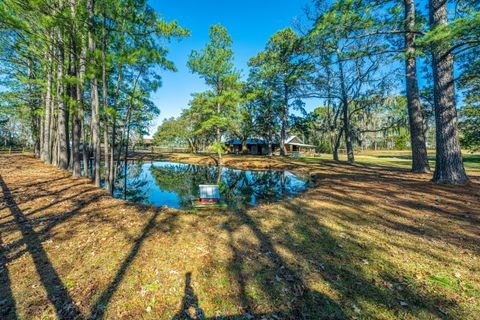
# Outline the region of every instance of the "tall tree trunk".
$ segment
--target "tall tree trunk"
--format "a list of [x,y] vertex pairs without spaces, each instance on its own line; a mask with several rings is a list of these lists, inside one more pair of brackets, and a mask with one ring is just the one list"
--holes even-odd
[[58,166],[59,160],[59,156],[58,137],[58,117],[54,117],[54,121],[53,134],[54,140],[52,144],[52,164],[56,166]]
[[345,134],[345,143],[347,151],[347,156],[348,162],[352,163],[355,161],[354,156],[353,147],[351,139],[351,135],[349,113],[349,103],[348,94],[346,89],[343,68],[343,64],[339,53],[337,53],[338,60],[339,66],[339,74],[340,80],[343,109],[342,108],[343,114],[343,130]]
[[[113,105],[112,127],[110,148],[109,175],[108,173],[107,191],[112,195],[114,191],[114,186],[116,173],[116,169],[119,164],[114,162],[115,156],[115,152],[117,129],[117,119],[116,113],[119,97],[120,92],[120,88],[122,77],[123,64],[120,60],[118,68],[118,74]],[[122,26],[122,38],[120,54],[124,54],[123,53],[125,42],[125,34],[124,36],[125,28],[125,19],[123,19]]]
[[[70,159],[70,167],[73,176],[80,176],[80,120],[78,116],[79,110],[76,104],[71,112],[71,127],[70,138],[71,142]],[[70,98],[78,100],[78,93],[77,91],[78,85],[70,84]],[[77,75],[76,66],[72,65],[71,76],[76,77]],[[72,51],[76,49],[73,46]],[[73,60],[72,64],[76,64]]]
[[64,59],[65,61],[64,51],[63,32],[59,30],[57,41],[58,53],[57,76],[57,93],[58,115],[58,126],[57,130],[58,134],[58,167],[64,169],[68,169],[68,143],[67,139],[68,133],[68,125],[67,127],[68,119],[67,108],[66,108],[64,96]]
[[187,141],[190,147],[191,151],[191,152],[195,154],[196,152],[194,144],[193,139],[188,138]]
[[[112,127],[110,149],[110,163],[109,170],[107,187],[107,191],[111,194],[113,194],[115,185],[114,186],[116,175],[116,168],[119,166],[118,162],[119,161],[115,162],[115,150],[117,130],[117,126],[116,115],[114,115],[112,121]],[[120,63],[118,73],[117,82],[113,104],[114,114],[117,108],[118,101],[119,99],[120,87],[122,76],[122,65]],[[118,151],[118,156],[120,155],[121,151]]]
[[338,146],[336,143],[335,135],[334,131],[335,128],[333,123],[332,114],[332,109],[331,86],[331,72],[330,65],[328,64],[324,67],[326,67],[327,73],[327,125],[329,129],[329,134],[330,142],[333,158],[333,160],[338,161]]
[[410,131],[412,155],[412,172],[423,173],[430,171],[428,160],[426,144],[423,123],[423,118],[419,96],[418,81],[417,77],[416,62],[415,33],[413,32],[415,28],[415,7],[414,0],[404,0],[405,14],[405,32],[406,64],[406,87],[407,103],[409,118]]
[[[81,126],[81,120],[77,112],[72,115],[72,156],[73,160],[72,169],[73,176],[81,176],[80,151]],[[78,99],[78,92],[77,97]]]
[[333,160],[335,161],[339,161],[339,157],[338,152],[340,145],[341,139],[343,132],[343,127],[342,127],[337,136],[333,145]]
[[[49,139],[49,143],[48,147],[49,149],[48,153],[49,157],[48,159],[48,163],[52,164],[54,161],[54,141],[56,141],[55,129],[56,123],[55,109],[56,103],[56,98],[52,91],[51,90],[50,111],[50,120]],[[52,64],[52,68],[53,70],[53,66]]]
[[[69,163],[68,170],[73,173],[73,151],[70,147],[70,143],[73,146],[75,143],[73,133],[69,131],[72,130],[73,132],[73,125],[75,110],[67,113],[67,125],[71,121],[72,125],[67,127],[67,144],[69,148]],[[72,53],[71,53],[74,49],[71,41],[70,43],[69,52],[68,56],[67,71],[69,78],[75,77],[74,64],[72,60]],[[69,99],[66,101],[71,101],[71,99],[76,99],[75,86],[71,83],[67,83],[66,88],[66,94]],[[72,108],[75,109],[75,107]]]
[[[40,140],[40,152],[39,157],[42,161],[43,157],[44,141],[43,136],[44,138],[44,129],[45,131],[44,123],[44,119],[40,117],[39,116],[40,122],[40,136],[39,134]],[[41,105],[43,104],[44,106],[44,102],[42,100]]]
[[109,153],[108,123],[109,119],[108,115],[107,92],[107,83],[106,60],[106,19],[105,6],[103,10],[102,29],[102,100],[103,104],[104,124],[104,151],[105,173],[105,187],[108,191],[110,190],[109,177],[110,172]]
[[[83,93],[81,87],[84,85],[78,82],[75,86],[75,91],[77,103],[72,113],[72,172],[73,176],[81,176],[80,150],[81,132],[81,119],[83,103]],[[75,67],[74,73],[77,78],[80,78],[79,71],[77,67]]]
[[[221,138],[222,136],[220,127],[217,126],[216,131],[217,152],[218,160],[217,165],[220,167],[222,164],[222,157],[221,142]],[[217,114],[220,115],[221,111],[221,106],[220,102],[217,102]]]
[[126,134],[125,155],[123,156],[125,157],[124,162],[124,200],[127,200],[126,193],[127,195],[127,188],[128,168],[128,160],[129,150],[130,130],[130,124],[128,119],[127,125]]
[[[71,99],[76,99],[77,103],[75,104],[71,113],[72,115],[72,125],[71,134],[72,148],[70,153],[72,174],[74,176],[80,176],[81,174],[80,152],[81,130],[81,122],[80,115],[82,114],[81,110],[83,106],[82,104],[83,100],[83,94],[82,90],[83,82],[81,83],[77,82],[76,84],[70,84],[70,95]],[[77,13],[77,0],[68,0],[73,20],[73,32],[71,33],[70,44],[71,48],[69,61],[70,69],[69,67],[70,76],[80,79],[80,75],[79,68],[76,57],[78,56],[78,47],[76,35],[78,30],[76,21]],[[80,47],[82,47],[82,43],[80,43]]]
[[51,140],[50,136],[51,126],[51,104],[52,96],[51,92],[52,86],[52,52],[51,54],[52,49],[51,44],[48,49],[46,54],[47,58],[47,64],[46,68],[47,72],[47,77],[45,97],[44,101],[45,103],[45,118],[44,123],[43,138],[42,159],[44,162],[51,163]]
[[[99,106],[98,83],[95,72],[93,72],[91,80],[91,95],[92,117],[92,133],[91,131],[92,138],[94,162],[94,181],[96,186],[100,188],[101,182],[101,149],[100,126],[100,113]],[[96,48],[95,37],[94,12],[95,0],[88,0],[88,21],[89,25],[88,38],[88,44],[91,57],[90,63],[95,71],[96,62],[95,53]]]
[[[132,110],[133,104],[133,99],[134,93],[136,90],[138,82],[142,73],[141,69],[134,82],[134,83],[132,91],[132,95],[129,103],[127,108],[126,121],[121,134],[121,139],[119,149],[117,155],[116,165],[112,167],[114,167],[113,175],[111,175],[110,179],[112,179],[112,187],[111,191],[113,194],[114,190],[114,183],[118,172],[118,168],[119,166],[124,145],[126,131],[129,130]],[[128,147],[128,140],[127,142],[127,149]],[[124,160],[127,161],[127,159]],[[113,165],[113,160],[112,163]]]
[[89,149],[88,142],[89,142],[87,137],[85,119],[84,117],[81,117],[81,126],[82,146],[82,152],[83,172],[83,176],[88,178],[89,174]]
[[272,156],[273,154],[273,135],[272,130],[273,129],[269,128],[268,133],[268,156]]
[[33,61],[30,59],[28,59],[27,64],[28,91],[28,102],[30,109],[30,120],[32,132],[33,146],[34,156],[39,157],[40,155],[40,143],[39,126],[37,112],[37,106],[35,101],[34,92],[33,82],[34,78]]
[[[436,165],[433,180],[438,183],[457,184],[463,184],[469,181],[464,168],[458,135],[457,112],[455,104],[455,95],[453,65],[454,61],[453,56],[449,51],[449,43],[448,39],[442,39],[432,44],[432,67],[434,82],[434,102],[436,129]],[[429,0],[430,29],[434,29],[448,24],[447,9],[447,4],[445,0]]]
[[79,82],[77,90],[77,100],[79,105],[79,109],[80,131],[82,143],[82,152],[83,172],[83,176],[86,177],[88,176],[89,158],[89,145],[86,132],[85,115],[84,92],[85,76],[86,68],[87,42],[84,35],[82,36],[80,46],[80,57],[79,61],[78,74]]
[[247,154],[248,152],[247,142],[247,138],[246,137],[242,137],[241,142],[241,153],[243,154]]
[[280,142],[280,155],[282,156],[286,156],[287,152],[286,151],[285,140],[286,142],[286,133],[288,121],[288,103],[289,101],[288,90],[285,84],[284,89],[284,100],[283,102],[284,104],[282,108],[281,117],[281,121]]

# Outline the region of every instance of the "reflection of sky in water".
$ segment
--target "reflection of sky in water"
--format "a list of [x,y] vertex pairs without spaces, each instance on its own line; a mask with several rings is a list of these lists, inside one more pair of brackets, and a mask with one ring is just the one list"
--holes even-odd
[[146,203],[158,206],[165,206],[183,209],[190,207],[192,199],[198,198],[198,185],[203,184],[219,184],[222,198],[231,206],[253,206],[260,202],[273,202],[294,197],[308,189],[309,181],[308,176],[297,175],[287,171],[275,171],[271,170],[257,171],[249,171],[227,168],[222,168],[220,176],[217,167],[211,166],[204,166],[166,162],[155,162],[153,163],[129,163],[127,169],[127,191],[125,195],[124,182],[123,178],[125,174],[124,169],[120,170],[121,174],[116,189],[115,196],[119,198],[125,198],[132,201]]

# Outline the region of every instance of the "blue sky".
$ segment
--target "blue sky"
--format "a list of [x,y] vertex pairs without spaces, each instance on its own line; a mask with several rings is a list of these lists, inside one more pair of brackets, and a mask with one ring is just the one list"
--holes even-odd
[[[190,29],[192,36],[178,43],[174,42],[168,46],[170,52],[169,57],[175,64],[178,70],[176,73],[162,72],[162,87],[152,95],[152,99],[162,112],[155,121],[150,131],[151,136],[163,119],[179,115],[182,109],[187,108],[192,93],[202,91],[206,89],[201,79],[196,75],[190,73],[186,65],[188,56],[192,49],[200,50],[208,41],[209,29],[210,25],[220,23],[227,28],[234,42],[235,62],[237,69],[242,70],[242,75],[246,76],[248,72],[247,63],[248,59],[263,49],[270,36],[280,29],[293,25],[294,19],[303,17],[304,8],[309,4],[311,0],[245,0],[241,1],[217,0],[149,0],[155,10],[167,20],[177,20],[181,26]],[[308,110],[314,107],[311,102],[306,104]]]

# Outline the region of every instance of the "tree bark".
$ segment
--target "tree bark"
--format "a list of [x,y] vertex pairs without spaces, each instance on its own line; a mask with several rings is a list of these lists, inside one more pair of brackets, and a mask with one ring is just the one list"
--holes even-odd
[[54,117],[54,123],[53,132],[54,140],[52,146],[52,164],[56,166],[58,166],[59,160],[59,153],[58,134],[58,117]]
[[43,138],[42,159],[44,162],[51,163],[51,138],[50,134],[51,128],[51,103],[52,95],[51,91],[52,85],[52,58],[51,54],[52,49],[51,44],[46,54],[48,58],[47,59],[47,77],[45,98],[44,103],[45,101],[45,118],[44,123]]
[[268,156],[272,156],[273,154],[273,141],[272,143],[273,138],[273,134],[271,128],[268,131]]
[[[92,117],[92,138],[94,162],[94,181],[96,186],[100,188],[101,182],[101,149],[100,126],[100,113],[99,106],[98,83],[95,72],[93,72],[91,80],[91,95]],[[96,46],[94,34],[95,33],[94,18],[94,12],[95,0],[88,0],[88,21],[89,25],[88,40],[89,51],[91,56],[90,64],[95,68],[96,64],[95,54]]]
[[[348,162],[352,163],[355,161],[354,157],[353,146],[351,140],[350,122],[349,115],[349,105],[348,94],[346,89],[344,76],[343,69],[343,64],[341,59],[340,54],[337,53],[339,66],[339,73],[341,89],[343,109],[343,128],[345,135],[345,141],[347,152],[347,156]],[[338,158],[338,153],[337,156]]]
[[247,141],[247,137],[246,139],[245,137],[241,139],[241,153],[243,154],[247,154],[248,152]]
[[[222,164],[222,159],[221,140],[222,135],[221,132],[220,127],[217,126],[216,131],[217,152],[218,160],[217,165],[220,167]],[[221,106],[220,102],[217,102],[217,114],[220,115],[221,111]]]
[[[110,162],[108,178],[107,185],[107,191],[111,194],[113,194],[115,181],[116,169],[118,165],[115,161],[115,150],[117,130],[116,117],[117,106],[119,98],[122,76],[123,64],[120,60],[118,68],[118,74],[113,105],[112,127],[111,132],[110,155]],[[122,38],[120,54],[124,54],[123,53],[125,42],[125,38],[124,34],[125,30],[125,19],[123,19],[122,26]]]
[[425,173],[430,171],[428,160],[426,144],[423,123],[424,123],[419,96],[418,82],[416,66],[416,60],[415,33],[413,32],[415,28],[415,7],[414,0],[404,0],[405,14],[405,27],[406,31],[405,36],[406,60],[406,85],[407,105],[409,117],[410,136],[411,140],[412,158],[412,171],[418,173]]
[[[82,108],[83,97],[83,93],[81,87],[84,84],[76,83],[75,89],[77,104],[73,112],[72,117],[72,172],[73,176],[81,176],[80,150],[81,130],[81,120],[80,115],[83,113],[79,110]],[[80,78],[78,69],[75,67],[74,73],[76,77]]]
[[103,11],[102,28],[102,100],[103,104],[104,124],[104,144],[105,178],[105,187],[108,191],[110,190],[108,181],[109,181],[110,168],[109,157],[109,148],[108,125],[108,115],[107,92],[107,82],[106,59],[106,19],[105,6]]
[[79,85],[77,91],[77,100],[79,104],[79,109],[80,131],[82,143],[82,152],[83,172],[83,176],[86,177],[88,176],[89,158],[89,145],[87,137],[85,119],[84,89],[85,81],[86,63],[87,47],[85,36],[81,37],[79,66],[78,69]]
[[[326,67],[327,73],[327,125],[329,129],[329,134],[331,150],[332,150],[333,160],[338,161],[338,144],[336,139],[335,139],[334,126],[332,116],[332,105],[331,100],[332,102],[331,93],[331,72],[330,65],[328,64],[324,67]],[[335,121],[336,123],[336,119],[335,117]]]
[[284,102],[283,100],[284,105],[282,108],[282,113],[281,118],[282,116],[281,124],[280,141],[279,146],[280,144],[280,155],[282,156],[286,156],[286,148],[285,144],[286,138],[286,133],[288,121],[288,101],[289,103],[288,89],[285,85],[284,87]]
[[[80,117],[82,105],[82,90],[83,82],[81,83],[77,82],[76,84],[69,84],[69,95],[72,100],[76,98],[76,104],[73,106],[71,114],[72,115],[71,120],[72,125],[71,130],[71,144],[72,146],[70,154],[70,164],[73,176],[81,176],[80,151],[81,129],[81,121]],[[78,54],[78,46],[76,38],[77,30],[77,5],[76,0],[69,0],[68,2],[72,16],[73,22],[73,29],[70,35],[69,72],[70,76],[79,79],[79,69],[76,58]]]
[[57,94],[58,116],[58,126],[57,130],[58,134],[58,167],[67,170],[69,157],[68,156],[68,144],[67,137],[68,125],[67,127],[68,120],[68,116],[65,103],[64,94],[64,61],[65,57],[64,52],[63,31],[59,31],[57,41],[58,53],[57,76]]
[[[55,130],[56,122],[55,110],[56,102],[56,98],[52,91],[51,90],[50,111],[50,119],[49,140],[49,146],[48,144],[49,152],[49,156],[48,163],[53,164],[54,160],[54,143],[56,140]],[[53,74],[52,76],[52,84],[53,82]],[[53,50],[51,54],[53,55]],[[52,66],[52,71],[53,69],[53,64]]]
[[34,72],[33,67],[34,69],[33,61],[29,58],[27,62],[27,68],[28,90],[28,102],[30,109],[30,119],[32,134],[33,145],[33,149],[35,157],[40,157],[40,142],[39,127],[37,111],[37,105],[35,101],[34,92],[33,79],[34,81]]
[[343,132],[343,127],[342,127],[338,134],[338,135],[333,146],[333,160],[335,161],[339,161],[338,151],[340,146],[340,143]]
[[[441,39],[433,43],[432,48],[432,67],[434,82],[434,102],[436,129],[436,165],[433,177],[433,181],[438,183],[457,184],[463,184],[469,181],[464,168],[458,134],[458,127],[457,112],[455,104],[455,95],[453,65],[453,55],[448,51],[449,47],[449,43],[448,39]],[[443,25],[448,25],[447,8],[447,4],[445,0],[429,0],[430,27],[432,30]]]

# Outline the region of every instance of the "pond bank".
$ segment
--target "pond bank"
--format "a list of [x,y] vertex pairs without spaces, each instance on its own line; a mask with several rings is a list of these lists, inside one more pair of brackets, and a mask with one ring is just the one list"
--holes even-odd
[[68,173],[28,156],[16,155],[8,156],[0,155],[0,318],[11,319],[75,318],[180,319],[200,311],[207,319],[244,317],[334,319],[369,318],[398,319],[418,319],[437,318],[470,319],[480,318],[480,284],[478,278],[480,267],[480,196],[478,183],[461,187],[441,186],[430,183],[428,175],[414,175],[398,169],[358,164],[354,166],[329,162],[308,162],[303,169],[317,176],[316,186],[299,197],[270,205],[263,205],[248,211],[231,212],[226,210],[193,213],[133,204],[114,199],[82,178],[72,178]]
[[[284,157],[274,156],[270,157],[266,156],[238,155],[227,154],[223,156],[223,166],[230,168],[245,170],[295,170],[299,172],[307,173],[311,168],[305,165],[305,161],[288,157]],[[129,156],[129,160],[160,161],[167,161],[201,165],[216,165],[216,158],[211,155],[205,154],[170,153],[159,154],[152,153],[134,153]]]

